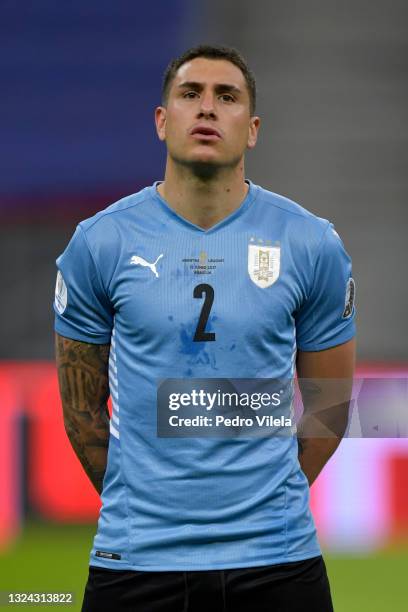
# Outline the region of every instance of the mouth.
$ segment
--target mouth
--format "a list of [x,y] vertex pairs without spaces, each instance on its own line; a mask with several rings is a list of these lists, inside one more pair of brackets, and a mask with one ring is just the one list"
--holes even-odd
[[194,138],[199,140],[210,141],[214,141],[222,139],[220,132],[216,129],[212,127],[204,125],[198,125],[191,129],[190,134]]

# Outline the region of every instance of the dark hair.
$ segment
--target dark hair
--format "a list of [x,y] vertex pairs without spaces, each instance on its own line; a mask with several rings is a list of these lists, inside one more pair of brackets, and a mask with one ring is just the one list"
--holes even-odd
[[173,80],[179,68],[184,64],[196,58],[201,57],[208,59],[223,60],[229,61],[240,69],[245,79],[249,94],[251,115],[254,115],[256,104],[256,84],[254,75],[247,65],[246,61],[236,49],[230,47],[215,45],[200,45],[189,49],[180,56],[171,61],[166,69],[163,77],[162,92],[162,103],[164,106],[167,104],[170,87]]

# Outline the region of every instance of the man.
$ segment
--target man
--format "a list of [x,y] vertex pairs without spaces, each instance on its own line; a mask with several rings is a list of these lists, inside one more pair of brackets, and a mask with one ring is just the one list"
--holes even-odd
[[[255,146],[261,119],[255,115],[255,81],[243,58],[233,49],[201,45],[172,62],[165,73],[162,104],[155,113],[158,137],[167,144],[165,180],[123,199],[79,225],[65,252],[56,260],[59,269],[55,304],[57,360],[66,431],[77,455],[103,502],[91,557],[82,610],[200,611],[332,610],[330,590],[309,507],[309,488],[339,443],[344,428],[342,418],[348,398],[340,402],[341,418],[336,436],[326,410],[324,437],[304,421],[301,444],[294,435],[215,435],[210,427],[179,434],[161,425],[169,416],[161,396],[181,400],[169,408],[176,423],[179,406],[199,403],[215,379],[293,380],[296,365],[300,379],[350,379],[354,368],[354,310],[352,302],[350,260],[330,223],[311,214],[291,201],[244,180],[244,153]],[[210,424],[210,405],[196,409]],[[106,408],[109,394],[112,400],[112,417]]]

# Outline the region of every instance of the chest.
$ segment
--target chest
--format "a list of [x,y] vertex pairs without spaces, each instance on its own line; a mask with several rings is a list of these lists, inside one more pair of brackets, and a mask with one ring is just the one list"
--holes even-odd
[[293,321],[293,314],[301,302],[302,290],[289,244],[270,239],[256,240],[249,235],[234,235],[226,239],[205,236],[187,239],[174,238],[152,240],[148,243],[133,244],[122,251],[111,286],[111,296],[116,318],[131,333],[141,339],[154,336],[169,340],[174,335],[188,342],[227,342],[237,337],[245,337],[248,342],[255,341],[283,332]]

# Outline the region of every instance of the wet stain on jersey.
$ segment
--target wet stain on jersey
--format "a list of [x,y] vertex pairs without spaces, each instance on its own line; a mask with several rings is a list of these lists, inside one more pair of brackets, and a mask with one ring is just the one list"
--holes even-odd
[[179,352],[183,354],[197,355],[204,350],[204,343],[198,342],[194,342],[193,338],[195,333],[196,324],[180,324],[180,345]]
[[[200,364],[204,365],[208,365],[213,369],[218,369],[216,366],[216,360],[213,351],[209,350],[208,344],[212,344],[213,343],[201,342],[197,342],[193,340],[196,330],[197,322],[195,321],[189,324],[181,324],[179,335],[180,340],[179,353],[185,355],[189,355],[187,362],[188,365],[196,365]],[[206,331],[213,331],[211,323],[214,319],[215,315],[210,317],[206,327]]]
[[190,275],[189,272],[188,268],[183,267],[185,268],[177,268],[170,271],[170,278],[174,280],[179,280],[182,278],[188,277]]

